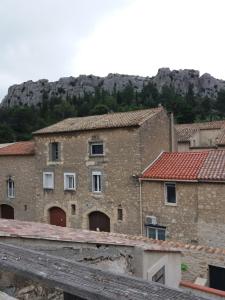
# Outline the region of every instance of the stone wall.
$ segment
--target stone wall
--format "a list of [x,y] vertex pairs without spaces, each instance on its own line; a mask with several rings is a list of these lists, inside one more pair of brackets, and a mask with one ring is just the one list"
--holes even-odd
[[[35,191],[36,172],[35,171],[35,161],[34,156],[0,156],[0,205],[5,204],[9,205],[14,208],[14,215],[15,219],[21,220],[32,221],[36,220]],[[14,181],[15,187],[15,197],[10,199],[7,195],[7,181],[10,175]]]
[[[134,127],[130,129],[101,130],[95,131],[88,131],[64,135],[40,137],[35,137],[36,149],[37,194],[36,204],[40,221],[48,222],[48,209],[53,206],[57,206],[63,209],[67,215],[67,226],[86,229],[89,228],[88,219],[88,215],[93,211],[100,211],[109,216],[111,222],[110,226],[111,231],[122,232],[126,232],[136,234],[140,232],[140,226],[132,220],[138,220],[139,214],[138,191],[138,183],[132,175],[141,172],[138,132]],[[62,161],[58,163],[52,163],[48,161],[49,142],[58,141],[61,145]],[[91,192],[91,171],[101,171],[103,175],[103,192],[98,194]],[[89,142],[94,140],[103,141],[105,148],[105,155],[101,157],[90,157],[88,152],[89,146]],[[63,176],[64,172],[72,172],[76,173],[77,187],[75,192],[68,191],[64,191],[63,182]],[[44,171],[53,171],[55,179],[55,186],[54,190],[48,191],[43,190],[42,175]],[[123,221],[117,221],[117,209],[120,204],[123,210]],[[76,215],[71,215],[71,205],[76,204]]]
[[[139,184],[136,177],[143,169],[152,160],[159,154],[163,147],[165,150],[169,150],[169,138],[168,117],[164,111],[158,117],[145,123],[140,128],[136,127],[89,131],[85,131],[66,134],[35,136],[36,154],[36,173],[37,177],[36,196],[36,209],[39,221],[49,222],[49,208],[57,206],[63,209],[67,215],[67,226],[78,228],[89,229],[89,223],[88,217],[91,212],[96,211],[100,211],[106,214],[110,219],[110,230],[113,232],[119,232],[133,234],[139,234],[141,229],[140,219]],[[91,191],[91,171],[101,171],[103,175],[103,189],[102,193],[96,194]],[[76,173],[77,186],[76,191],[64,191],[63,182],[63,176],[64,172],[72,172]],[[59,142],[61,147],[61,162],[49,162],[49,142]],[[89,155],[89,142],[100,141],[104,142],[105,154],[101,157],[94,157]],[[49,171],[54,172],[55,186],[54,190],[49,191],[43,190],[42,176],[44,171]],[[118,220],[118,209],[120,206],[123,211],[123,220]],[[76,214],[72,216],[71,209],[71,205],[76,205]]]
[[146,215],[152,215],[156,216],[159,224],[167,227],[167,239],[179,240],[188,243],[196,243],[202,245],[206,245],[214,247],[225,247],[225,183],[198,183],[176,182],[177,205],[170,205],[165,203],[165,197],[164,182],[142,181],[142,187],[143,215],[144,220]]
[[165,110],[163,110],[155,116],[145,122],[139,129],[140,133],[141,159],[141,172],[163,151],[170,151],[170,146],[171,148],[170,141],[170,120]]
[[182,249],[182,262],[187,266],[187,270],[182,272],[182,280],[184,280],[194,282],[197,277],[199,277],[207,279],[207,283],[208,285],[209,271],[209,265],[217,266],[225,268],[225,253],[223,249],[218,249],[214,248],[211,249],[209,248],[202,251],[203,246],[198,246],[200,247],[192,247],[194,248],[189,247],[189,249]]
[[167,239],[180,240],[184,242],[195,242],[198,236],[197,233],[197,187],[195,183],[176,183],[177,201],[177,205],[171,205],[165,203],[165,197],[164,182],[142,181],[143,219],[145,222],[145,217],[153,215],[157,217],[158,224],[167,227],[166,235]]
[[198,226],[199,244],[206,244],[210,246],[217,247],[225,247],[225,183],[202,183],[198,185],[198,215],[199,213],[198,222]]

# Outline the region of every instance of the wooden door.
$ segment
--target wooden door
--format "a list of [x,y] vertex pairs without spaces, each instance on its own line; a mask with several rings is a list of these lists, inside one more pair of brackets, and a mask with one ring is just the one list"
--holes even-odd
[[64,227],[66,227],[66,214],[61,208],[57,207],[53,207],[51,208],[50,208],[49,212],[49,216],[50,224],[53,225]]
[[89,229],[94,231],[98,231],[110,232],[110,218],[105,214],[101,212],[97,211],[93,212],[89,215]]
[[8,219],[14,219],[14,208],[8,205],[4,204],[2,204],[1,207],[1,218]]

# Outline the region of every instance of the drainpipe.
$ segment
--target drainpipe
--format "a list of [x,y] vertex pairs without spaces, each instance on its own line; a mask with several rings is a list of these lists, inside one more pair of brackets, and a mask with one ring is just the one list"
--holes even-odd
[[143,220],[142,205],[142,182],[140,177],[139,179],[139,194],[140,210],[140,230],[142,236],[143,234]]
[[174,150],[174,117],[173,112],[170,112],[170,152],[174,152],[175,148]]

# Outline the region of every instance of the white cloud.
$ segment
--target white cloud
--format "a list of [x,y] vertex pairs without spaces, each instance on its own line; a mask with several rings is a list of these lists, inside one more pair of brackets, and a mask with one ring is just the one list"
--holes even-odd
[[27,80],[37,80],[41,78],[46,78],[50,80],[57,80],[59,77],[71,75],[71,61],[76,50],[79,40],[89,34],[102,17],[109,14],[117,8],[124,5],[127,0],[59,0],[1,0],[0,9],[0,17],[1,21],[0,32],[0,80],[0,98],[7,92],[6,83],[8,78],[7,86]]
[[224,60],[225,46],[224,38],[225,18],[224,19],[225,0],[105,0],[1,0],[0,9],[1,24],[0,29],[0,98],[6,93],[6,89],[9,85],[32,79],[37,80],[41,78],[56,80],[60,77],[73,75],[88,74],[105,75],[112,72],[153,76],[159,67],[169,67],[173,69],[193,68],[201,71],[201,73],[208,72],[214,76],[225,79],[225,64]]
[[198,69],[202,72],[210,72],[212,75],[225,78],[224,58],[225,46],[223,37],[223,33],[225,26],[225,19],[223,16],[225,9],[225,2],[222,0],[181,0],[137,0],[130,2],[130,5],[104,19],[90,35],[82,40],[79,45],[79,49],[74,56],[73,66],[75,74],[84,73],[93,73],[101,75],[105,75],[110,72],[126,73],[144,75],[154,75],[159,67],[182,68],[193,68]]

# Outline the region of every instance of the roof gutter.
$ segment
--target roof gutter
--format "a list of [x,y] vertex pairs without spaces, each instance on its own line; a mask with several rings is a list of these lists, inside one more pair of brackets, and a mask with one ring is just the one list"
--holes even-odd
[[144,177],[138,179],[141,181],[165,181],[163,182],[167,181],[182,182],[199,182],[198,180],[178,179],[162,178],[142,178]]

